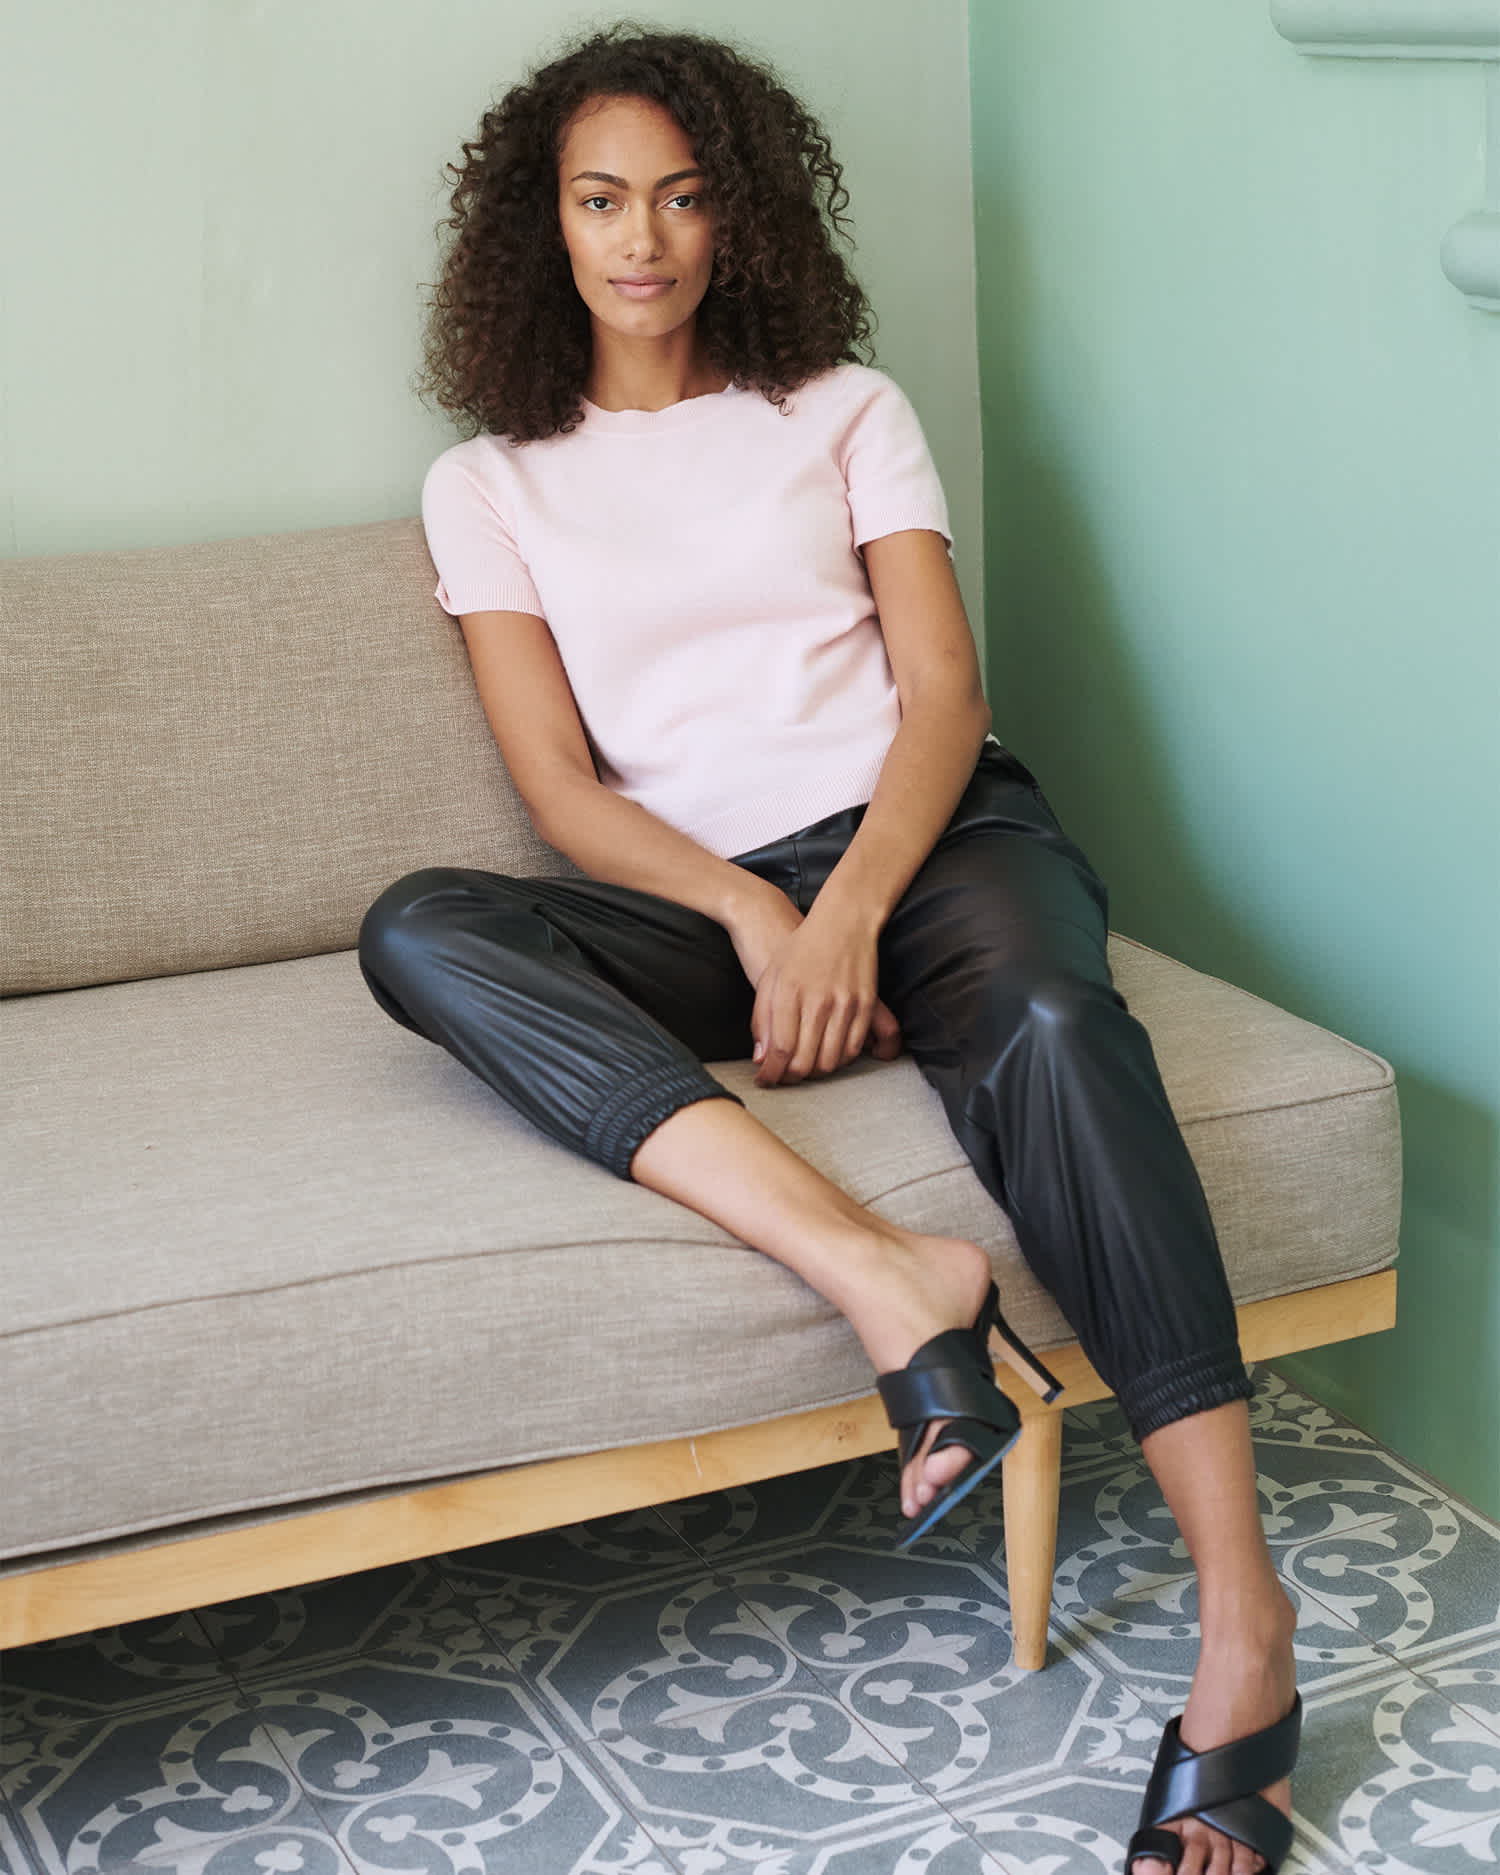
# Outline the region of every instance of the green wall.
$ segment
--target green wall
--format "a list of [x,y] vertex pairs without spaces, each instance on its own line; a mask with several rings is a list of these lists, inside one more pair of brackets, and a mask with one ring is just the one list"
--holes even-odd
[[1201,0],[974,0],[971,51],[991,697],[1000,730],[1039,768],[1055,802],[1112,883],[1117,926],[1382,1052],[1397,1068],[1407,1141],[1398,1329],[1288,1363],[1308,1387],[1490,1513],[1500,1513],[1500,1250],[1497,1192],[1500,1025],[1500,315],[1474,310],[1444,278],[1437,259],[1444,232],[1483,200],[1484,66],[1308,58],[1276,34],[1261,0],[1205,6]]
[[[415,511],[422,472],[452,434],[408,389],[418,358],[422,281],[432,278],[442,170],[493,96],[570,30],[628,12],[530,0],[51,0],[5,8],[0,99],[0,555],[158,544],[380,518]],[[981,616],[979,448],[964,0],[757,0],[672,0],[634,10],[645,19],[745,39],[778,65],[826,121],[848,173],[861,269],[881,320],[880,355],[920,408],[950,490],[970,611]]]

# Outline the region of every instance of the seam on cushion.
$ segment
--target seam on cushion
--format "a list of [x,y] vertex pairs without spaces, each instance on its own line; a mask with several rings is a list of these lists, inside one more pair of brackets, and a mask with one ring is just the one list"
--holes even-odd
[[[24,1328],[0,1329],[0,1344],[27,1336],[98,1322],[127,1319],[164,1309],[252,1296],[273,1295],[332,1282],[349,1281],[394,1270],[412,1270],[485,1259],[498,1255],[533,1254],[598,1246],[600,1238],[584,1237],[526,1246],[518,1251],[473,1250],[367,1265],[353,1271],[338,1271],[257,1287],[248,1287],[187,1297],[178,1296],[108,1312],[63,1318]],[[1317,1096],[1251,1109],[1234,1109],[1177,1120],[1180,1128],[1386,1093],[1387,1088],[1375,1087],[1344,1094]],[[955,1140],[955,1157],[949,1164],[873,1192],[859,1201],[869,1207],[928,1182],[973,1169]],[[610,1235],[609,1244],[663,1246],[660,1236]],[[721,1238],[669,1239],[674,1248],[725,1248]]]
[[[1259,1302],[1306,1292],[1346,1281],[1356,1281],[1395,1267],[1401,1255],[1399,1243],[1395,1249],[1368,1267],[1362,1267],[1337,1276],[1320,1278],[1291,1287],[1274,1286],[1263,1290],[1254,1290],[1233,1298],[1236,1308],[1252,1306]],[[1258,1357],[1258,1361],[1282,1359],[1286,1357],[1279,1355]],[[1291,1350],[1295,1354],[1303,1350]]]
[[1376,1096],[1384,1096],[1393,1091],[1393,1083],[1341,1092],[1295,1098],[1254,1107],[1239,1107],[1194,1114],[1187,1118],[1177,1117],[1179,1127],[1224,1121],[1270,1113],[1288,1111],[1350,1100],[1361,1100]]
[[[1396,1249],[1376,1261],[1330,1276],[1323,1276],[1292,1286],[1279,1285],[1250,1291],[1233,1299],[1237,1308],[1275,1297],[1300,1293],[1339,1282],[1357,1280],[1393,1267],[1400,1255],[1399,1242]],[[925,1183],[948,1176],[954,1171],[973,1170],[961,1153],[954,1164],[946,1168],[922,1174],[877,1192],[859,1201],[867,1206],[873,1206],[894,1195],[914,1189]],[[1077,1337],[1073,1334],[1068,1340],[1036,1344],[1038,1351],[1076,1344]],[[1010,1214],[997,1204],[1002,1216],[1010,1221]],[[1044,1290],[1054,1305],[1056,1299]]]
[[1387,1086],[1395,1083],[1396,1075],[1392,1064],[1372,1051],[1321,1025],[1238,985],[1200,970],[1122,933],[1110,929],[1108,938],[1165,963],[1174,965],[1264,1007],[1302,1023],[1364,1058],[1382,1070],[1384,1078],[1379,1086]]
[[614,1235],[561,1240],[510,1251],[476,1250],[367,1265],[355,1270],[337,1271],[255,1287],[166,1298],[113,1311],[60,1319],[28,1327],[0,1331],[0,1345],[33,1335],[57,1332],[103,1322],[123,1320],[168,1309],[210,1305],[232,1300],[279,1294],[400,1271],[421,1269],[486,1260],[498,1256],[550,1254],[555,1251],[598,1249],[603,1243],[612,1246],[642,1245],[678,1249],[725,1249],[740,1242],[727,1232],[728,1243],[716,1238],[663,1239],[658,1235]]
[[[1324,1095],[1315,1095],[1253,1107],[1231,1108],[1191,1115],[1185,1118],[1174,1114],[1179,1128],[1215,1123],[1349,1100],[1361,1099],[1390,1092],[1388,1087],[1372,1087]],[[859,1200],[867,1206],[932,1179],[946,1176],[956,1170],[973,1170],[972,1166],[959,1147],[954,1159],[947,1165],[875,1192]]]
[[[27,1336],[105,1321],[122,1320],[171,1308],[288,1292],[400,1270],[413,1270],[487,1259],[499,1255],[530,1255],[598,1247],[601,1242],[619,1246],[648,1245],[684,1250],[726,1248],[724,1238],[695,1237],[664,1239],[656,1235],[610,1235],[605,1239],[590,1237],[551,1240],[510,1251],[474,1250],[366,1265],[356,1270],[334,1271],[257,1287],[244,1287],[226,1291],[165,1298],[117,1310],[63,1318],[33,1326],[0,1331],[0,1344]],[[958,1171],[973,1171],[955,1141],[955,1158],[950,1164],[873,1193],[859,1202],[868,1205]],[[730,1232],[723,1233],[730,1243],[738,1242]]]
[[[0,1567],[0,1584],[65,1563],[81,1560],[75,1553],[91,1546],[125,1541],[138,1534],[160,1534],[163,1541],[190,1540],[196,1534],[216,1534],[197,1527],[217,1520],[268,1511],[273,1514],[256,1520],[257,1524],[295,1520],[308,1515],[340,1508],[339,1499],[372,1490],[392,1497],[413,1489],[438,1488],[445,1483],[493,1475],[533,1463],[622,1448],[615,1446],[584,1445],[495,1463],[436,1473],[416,1471],[346,1484],[315,1496],[295,1498],[263,1498],[226,1505],[207,1513],[200,1509],[174,1523],[162,1523],[160,1514],[132,1525],[82,1533],[45,1551],[13,1550],[0,1555],[0,1565],[24,1565]],[[777,1411],[661,1435],[645,1443],[656,1444],[703,1436],[744,1426],[773,1423],[789,1413]],[[853,1393],[843,1393],[789,1410],[797,1412],[848,1404],[875,1394],[875,1388],[869,1387]],[[148,1547],[139,1543],[131,1549]],[[1265,1366],[1264,1359],[1254,1365]]]
[[164,1524],[159,1514],[139,1523],[83,1534],[41,1552],[15,1550],[0,1552],[0,1564],[35,1560],[35,1569],[7,1569],[0,1573],[0,1582],[74,1559],[70,1552],[91,1545],[123,1540],[140,1533],[161,1534],[163,1542],[191,1536],[196,1525],[264,1510],[285,1512],[285,1518],[267,1517],[264,1522],[289,1520],[340,1508],[339,1499],[369,1491],[398,1496],[408,1489],[437,1488],[446,1482],[493,1475],[538,1463],[692,1439],[778,1421],[805,1412],[850,1404],[875,1394],[873,1385],[855,1392],[840,1393],[788,1409],[779,1409],[744,1419],[733,1418],[657,1435],[649,1439],[602,1445],[586,1443],[561,1449],[547,1447],[518,1458],[438,1473],[417,1471],[393,1476],[388,1474],[324,1489],[323,1494],[291,1499],[267,1497],[227,1504]]

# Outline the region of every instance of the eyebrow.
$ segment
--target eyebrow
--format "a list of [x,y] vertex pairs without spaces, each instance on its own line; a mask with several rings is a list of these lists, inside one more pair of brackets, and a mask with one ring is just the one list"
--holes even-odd
[[[626,179],[606,172],[584,171],[574,176],[570,181],[589,180],[602,181],[624,189],[630,186]],[[664,176],[652,185],[653,189],[660,189],[672,183],[691,178],[704,176],[705,172],[699,168],[689,168]]]

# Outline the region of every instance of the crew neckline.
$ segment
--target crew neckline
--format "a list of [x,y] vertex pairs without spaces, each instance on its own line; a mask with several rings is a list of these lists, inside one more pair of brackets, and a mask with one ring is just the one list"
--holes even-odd
[[743,393],[732,379],[721,391],[687,398],[653,411],[632,408],[616,411],[607,410],[593,403],[586,397],[582,397],[587,429],[618,434],[659,433],[684,427],[703,420],[724,400]]

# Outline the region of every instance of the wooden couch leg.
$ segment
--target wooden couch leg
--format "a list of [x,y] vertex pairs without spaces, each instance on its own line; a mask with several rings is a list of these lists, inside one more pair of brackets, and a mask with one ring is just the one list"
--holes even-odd
[[1062,1425],[1060,1409],[1043,1409],[1025,1417],[1023,1435],[1002,1465],[1005,1547],[1013,1636],[1013,1657],[1017,1666],[1030,1672],[1041,1669],[1045,1661],[1059,1507]]

